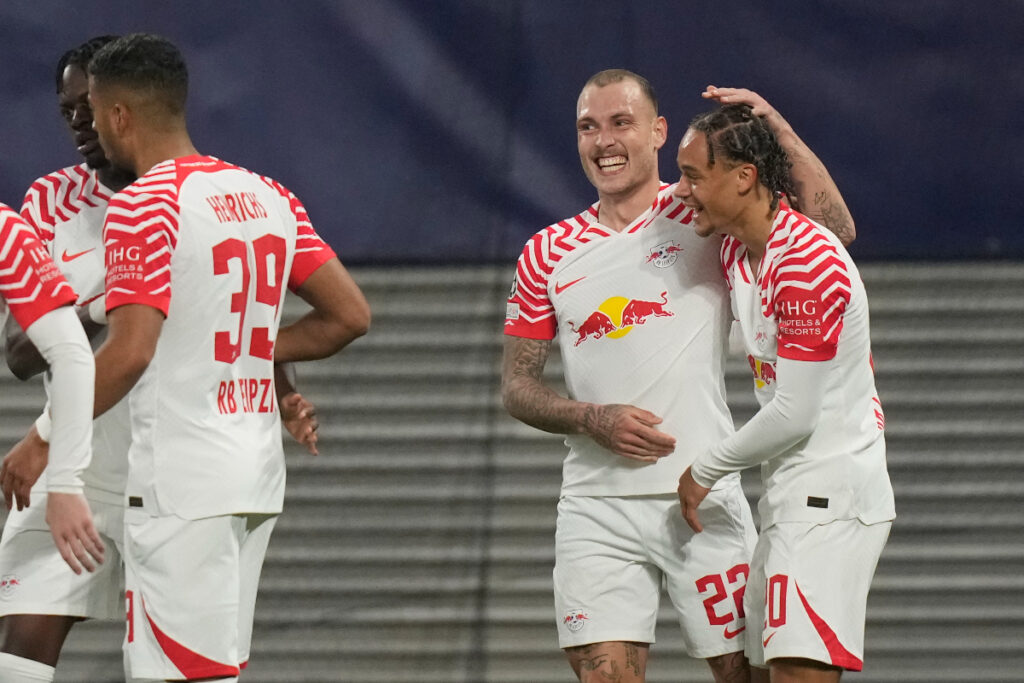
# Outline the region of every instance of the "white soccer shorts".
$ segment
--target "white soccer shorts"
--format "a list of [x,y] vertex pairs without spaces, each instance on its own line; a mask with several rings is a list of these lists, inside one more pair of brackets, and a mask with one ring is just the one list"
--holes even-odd
[[59,553],[45,520],[46,508],[46,492],[32,492],[29,508],[13,510],[8,515],[0,542],[0,616],[15,614],[37,614],[71,616],[107,620],[120,620],[124,618],[124,574],[122,562],[123,505],[89,500],[94,525],[105,547],[104,560],[93,572],[74,573]]
[[169,680],[236,677],[248,661],[258,581],[276,515],[228,515],[188,521],[174,516],[152,517],[143,511],[130,509],[125,514],[125,545],[127,628],[125,640],[126,678]]
[[558,504],[554,582],[556,615],[560,647],[564,648],[605,641],[655,642],[655,628],[663,582],[679,617],[684,643],[691,656],[703,659],[744,649],[743,595],[756,535],[750,511],[737,478],[735,484],[713,491],[698,509],[705,531],[695,535],[683,520],[677,495],[622,497],[563,497]]
[[891,522],[866,525],[855,519],[820,524],[800,522],[777,523],[762,533],[755,550],[745,603],[748,622],[747,655],[753,665],[763,666],[773,658],[804,658],[859,672],[863,665],[865,618],[867,595],[882,550],[888,537]]

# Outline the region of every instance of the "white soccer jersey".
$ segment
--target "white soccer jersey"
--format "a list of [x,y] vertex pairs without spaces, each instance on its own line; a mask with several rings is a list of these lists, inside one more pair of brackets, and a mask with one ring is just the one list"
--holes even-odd
[[166,317],[153,359],[130,395],[132,430],[127,493],[129,507],[141,507],[155,515],[174,514],[187,519],[237,513],[275,513],[281,511],[284,487],[284,458],[273,381],[274,347],[286,285],[294,289],[334,254],[313,229],[299,200],[278,183],[212,157],[192,156],[160,163],[110,201],[104,232],[106,255],[106,304],[108,311],[129,303],[157,307]]
[[569,452],[563,467],[562,494],[621,496],[675,492],[680,475],[697,455],[733,432],[733,426],[725,399],[723,364],[729,324],[727,291],[720,274],[717,243],[697,238],[689,224],[693,213],[671,194],[674,186],[663,184],[653,207],[619,233],[597,223],[598,205],[540,231],[528,242],[518,262],[515,282],[507,306],[505,334],[538,339],[551,339],[558,334],[567,385],[572,399],[600,404],[631,404],[650,411],[665,419],[657,428],[677,438],[675,452],[653,464],[639,463],[615,454],[583,435],[567,436]]
[[[56,171],[36,180],[27,191],[22,207],[21,216],[32,225],[51,257],[78,295],[76,306],[86,306],[96,298],[103,296],[105,272],[102,233],[104,216],[112,192],[101,184],[96,173],[83,164]],[[130,439],[130,429],[127,400],[123,400],[93,422],[93,455],[90,465],[82,474],[86,497],[116,504],[122,503],[128,466],[127,456]],[[34,488],[45,490],[47,483],[45,470]],[[102,342],[106,334],[100,334],[91,342],[95,350]],[[50,390],[48,378],[45,382],[48,395]]]
[[[826,522],[835,519],[859,519],[867,524],[894,519],[893,495],[885,465],[884,416],[875,388],[870,349],[868,302],[858,270],[841,243],[832,233],[791,209],[780,208],[756,275],[750,270],[745,246],[736,238],[726,237],[720,256],[730,288],[733,311],[741,326],[744,344],[754,376],[756,396],[763,410],[775,397],[778,361],[833,362],[834,366],[820,381],[826,382],[814,432],[775,455],[758,453],[758,444],[769,440],[771,435],[750,433],[760,427],[756,416],[735,435],[735,459],[761,463],[765,492],[759,504],[763,530],[780,521]],[[717,457],[714,448],[707,458],[701,457],[693,469],[695,478],[704,477],[703,465]]]

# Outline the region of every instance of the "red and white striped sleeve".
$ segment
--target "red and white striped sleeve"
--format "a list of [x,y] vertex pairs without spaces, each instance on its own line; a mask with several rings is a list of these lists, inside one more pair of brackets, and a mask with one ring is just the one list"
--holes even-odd
[[108,208],[104,225],[104,243],[106,255],[106,307],[108,311],[122,305],[136,303],[150,306],[167,315],[171,296],[170,261],[177,244],[180,210],[174,162],[166,162],[155,167],[141,179],[113,197]]
[[336,253],[319,235],[313,227],[305,207],[295,195],[277,181],[267,177],[260,178],[273,188],[288,202],[289,208],[296,222],[297,230],[295,253],[287,286],[293,291],[300,287],[311,274],[326,262],[336,257]]
[[0,294],[7,303],[11,313],[24,331],[46,313],[76,300],[77,296],[48,254],[32,227],[14,210],[0,203]]
[[770,303],[778,324],[777,347],[779,358],[808,361],[823,361],[835,358],[845,311],[851,300],[851,282],[846,266],[834,244],[818,229],[793,212],[787,220],[791,221],[785,252],[772,263],[770,272],[765,274],[771,281],[772,299]]
[[553,339],[557,329],[557,322],[553,305],[548,294],[548,284],[553,267],[552,258],[553,226],[534,235],[526,244],[517,262],[516,271],[511,291],[507,302],[504,329],[506,335],[545,340]]

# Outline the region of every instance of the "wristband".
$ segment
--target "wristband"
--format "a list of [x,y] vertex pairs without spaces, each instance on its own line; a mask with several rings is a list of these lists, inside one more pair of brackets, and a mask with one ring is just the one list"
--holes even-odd
[[44,442],[49,443],[52,432],[52,422],[48,410],[44,410],[44,412],[39,416],[35,422],[35,426],[39,436]]

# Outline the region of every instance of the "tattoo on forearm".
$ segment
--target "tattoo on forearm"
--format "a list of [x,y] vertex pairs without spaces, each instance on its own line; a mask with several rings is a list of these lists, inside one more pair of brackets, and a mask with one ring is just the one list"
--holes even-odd
[[848,244],[853,239],[852,219],[846,207],[832,198],[831,194],[823,190],[814,195],[814,208],[809,213],[823,225],[834,233],[844,244]]
[[613,404],[609,405],[589,405],[584,413],[583,423],[585,431],[593,437],[596,442],[607,448],[611,448],[614,429],[619,416],[618,405]]
[[510,337],[506,341],[502,377],[502,394],[506,407],[514,417],[539,429],[555,433],[567,433],[572,430],[578,409],[542,382],[543,370],[550,351],[551,341]]

